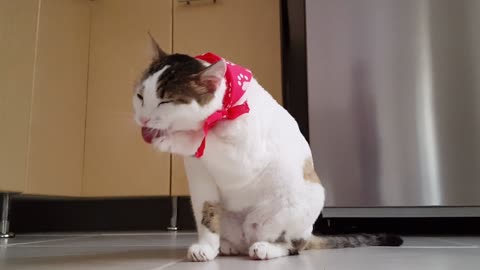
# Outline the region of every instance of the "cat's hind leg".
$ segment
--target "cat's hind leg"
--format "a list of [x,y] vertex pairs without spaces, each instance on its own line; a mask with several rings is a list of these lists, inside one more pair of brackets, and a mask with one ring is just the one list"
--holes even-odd
[[288,244],[282,243],[274,243],[263,241],[259,242],[255,242],[249,249],[249,254],[250,258],[258,260],[267,260],[271,259],[285,256],[289,255],[289,248]]
[[264,205],[259,207],[248,215],[244,224],[244,230],[247,240],[251,245],[249,249],[249,256],[254,259],[266,260],[291,255],[297,255],[305,248],[310,237],[315,219],[309,211],[302,211],[302,208],[295,206],[291,207],[287,207],[268,205]]
[[311,230],[310,228],[301,234],[294,237],[288,237],[284,231],[274,242],[262,241],[256,242],[250,246],[249,251],[249,255],[252,259],[263,260],[267,260],[285,256],[294,255],[298,255],[300,251],[304,250],[307,245],[309,236],[311,236]]

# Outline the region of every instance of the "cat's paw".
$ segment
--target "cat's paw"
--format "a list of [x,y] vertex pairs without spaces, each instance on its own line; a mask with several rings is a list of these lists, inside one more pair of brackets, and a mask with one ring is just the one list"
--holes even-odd
[[200,144],[202,138],[201,135],[203,134],[195,131],[177,131],[158,138],[153,142],[155,148],[162,152],[174,153],[179,155],[190,156],[194,155],[197,149]]
[[153,143],[156,149],[162,152],[172,152],[172,146],[173,146],[171,138],[168,136],[164,136],[157,138]]
[[213,260],[218,254],[218,250],[213,249],[210,245],[206,244],[193,244],[189,249],[187,255],[187,259],[194,262],[204,262]]
[[250,258],[258,260],[266,260],[270,259],[268,255],[269,248],[270,244],[266,242],[255,242],[249,249],[249,254]]

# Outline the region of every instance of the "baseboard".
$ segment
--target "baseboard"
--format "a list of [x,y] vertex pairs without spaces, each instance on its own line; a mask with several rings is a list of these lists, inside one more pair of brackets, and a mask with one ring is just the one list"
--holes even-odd
[[[171,199],[167,197],[135,198],[105,199],[77,199],[57,198],[13,197],[11,208],[11,231],[18,233],[69,232],[97,232],[101,231],[118,232],[133,231],[137,232],[146,231],[165,231],[169,225],[171,214]],[[407,217],[365,218],[361,217],[347,218],[326,218],[322,217],[317,220],[314,229],[316,233],[330,234],[347,233],[377,233],[381,232],[413,235],[418,234],[423,235],[442,234],[447,235],[480,234],[480,217],[451,217],[447,218],[429,217]],[[195,225],[189,197],[179,197],[178,210],[178,227],[180,231],[195,231]]]
[[[16,197],[12,200],[10,217],[11,223],[11,231],[18,233],[47,232],[63,232],[118,231],[158,231],[165,230],[169,226],[171,214],[171,199],[167,197],[102,199],[76,199],[54,198],[30,198]],[[178,206],[178,228],[182,230],[196,230],[189,198],[180,196]]]

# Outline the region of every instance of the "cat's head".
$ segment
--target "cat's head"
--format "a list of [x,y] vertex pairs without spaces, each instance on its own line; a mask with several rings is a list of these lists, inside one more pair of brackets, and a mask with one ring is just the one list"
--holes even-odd
[[224,60],[210,65],[195,58],[184,54],[167,54],[159,47],[155,40],[151,38],[154,55],[153,60],[143,74],[133,93],[133,104],[136,123],[142,127],[142,134],[145,140],[150,143],[154,139],[166,133],[178,131],[197,130],[201,128],[204,121],[210,114],[221,108],[223,96],[225,89],[224,77],[226,70],[226,64]]

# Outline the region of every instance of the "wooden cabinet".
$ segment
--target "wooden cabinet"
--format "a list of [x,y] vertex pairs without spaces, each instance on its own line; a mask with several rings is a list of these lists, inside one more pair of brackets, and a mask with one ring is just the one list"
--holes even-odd
[[142,140],[140,129],[133,121],[132,94],[134,84],[150,60],[151,54],[148,31],[152,33],[165,51],[184,53],[194,55],[210,51],[251,69],[260,82],[281,103],[280,13],[278,0],[243,0],[193,1],[190,5],[170,0],[0,0],[0,127],[0,192],[5,191],[41,195],[100,197],[117,196],[188,195],[188,187],[181,157],[158,153]]
[[174,196],[188,196],[189,194],[188,179],[187,181],[186,173],[184,169],[184,165],[183,158],[180,156],[176,155],[172,155],[172,164],[171,187],[171,195]]
[[281,82],[280,13],[279,0],[245,0],[239,1],[225,0],[223,1],[205,1],[193,2],[189,5],[174,1],[174,30],[173,34],[174,52],[185,53],[193,55],[199,54],[209,51],[213,52],[234,62],[247,67],[253,71],[256,78],[272,95],[280,103],[282,99]]
[[[272,95],[278,102],[282,103],[281,74],[280,21],[280,9],[278,0],[244,0],[240,1],[217,1],[214,5],[213,1],[201,1],[188,5],[174,1],[174,29],[173,36],[174,52],[185,53],[195,55],[210,51],[252,70],[256,78]],[[172,195],[187,195],[188,191],[186,178],[183,169],[182,158],[174,156],[172,166]]]
[[40,4],[40,11],[38,20],[35,64],[29,136],[29,151],[25,193],[30,194],[74,196],[80,196],[83,170],[86,97],[89,38],[89,2],[81,0],[42,0]]
[[172,33],[172,1],[144,0],[137,1],[125,0],[96,0],[91,2],[91,33],[86,134],[85,171],[83,182],[83,196],[125,196],[170,195],[170,155],[155,152],[150,145],[143,142],[139,128],[133,120],[132,97],[134,83],[149,61],[151,55],[148,30],[156,37],[166,51],[171,51]]
[[0,109],[1,114],[0,123],[2,127],[0,142],[0,191],[21,192],[26,194],[72,196],[80,196],[83,166],[84,136],[89,37],[89,3],[82,0],[7,1],[0,1],[0,59],[1,104]]
[[38,5],[38,1],[20,0],[15,1],[7,0],[0,0],[0,124],[1,128],[0,137],[0,191],[8,191],[19,192],[24,190],[25,185],[28,145],[28,140],[31,106],[32,86],[36,36],[36,28]]

